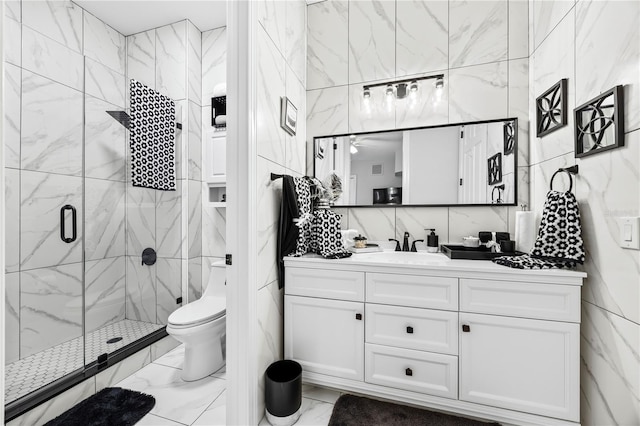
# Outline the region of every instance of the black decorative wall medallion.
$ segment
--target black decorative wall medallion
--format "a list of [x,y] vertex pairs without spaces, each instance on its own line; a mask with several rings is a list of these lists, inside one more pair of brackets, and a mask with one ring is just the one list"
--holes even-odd
[[488,184],[493,185],[502,182],[502,153],[498,153],[488,159]]
[[513,153],[515,144],[515,130],[512,122],[506,122],[503,127],[504,141],[504,154],[505,156]]
[[540,137],[559,129],[567,124],[567,79],[562,79],[546,91],[536,99],[536,115],[537,129],[536,136]]
[[624,146],[624,115],[623,86],[619,85],[585,103],[574,110],[575,124],[575,157],[581,157]]

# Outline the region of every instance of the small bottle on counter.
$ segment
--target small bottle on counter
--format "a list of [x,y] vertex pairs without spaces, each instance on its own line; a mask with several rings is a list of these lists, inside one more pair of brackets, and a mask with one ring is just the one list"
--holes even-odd
[[433,228],[427,228],[424,230],[428,231],[432,231],[431,232],[427,237],[427,252],[432,253],[437,253],[438,251],[439,246],[438,239],[438,235],[435,234],[435,229]]

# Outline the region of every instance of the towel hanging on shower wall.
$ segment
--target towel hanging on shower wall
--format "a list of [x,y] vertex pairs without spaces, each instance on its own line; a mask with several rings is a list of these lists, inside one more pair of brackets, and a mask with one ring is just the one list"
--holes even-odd
[[131,108],[130,121],[131,172],[133,186],[172,191],[176,190],[175,155],[175,145],[176,111],[174,101],[167,97],[131,78],[130,83],[130,104]]

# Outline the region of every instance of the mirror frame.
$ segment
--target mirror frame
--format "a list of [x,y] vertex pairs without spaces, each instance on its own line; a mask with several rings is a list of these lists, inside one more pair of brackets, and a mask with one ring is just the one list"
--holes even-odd
[[360,132],[356,132],[341,134],[318,136],[313,137],[313,177],[315,177],[316,171],[316,163],[315,158],[317,139],[347,137],[354,135],[366,135],[374,133],[386,133],[402,131],[430,129],[435,128],[441,128],[465,125],[485,124],[490,123],[513,121],[515,126],[513,156],[514,154],[514,188],[513,197],[514,199],[512,203],[488,204],[381,204],[361,205],[343,204],[330,206],[333,208],[387,208],[410,207],[486,207],[509,206],[518,206],[518,192],[518,138],[519,130],[517,117],[506,118],[443,124],[426,126],[388,129],[375,131]]

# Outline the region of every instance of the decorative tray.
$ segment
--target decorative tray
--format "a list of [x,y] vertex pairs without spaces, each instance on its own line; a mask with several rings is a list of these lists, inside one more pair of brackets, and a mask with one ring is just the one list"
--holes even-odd
[[521,255],[525,253],[517,251],[511,253],[503,252],[494,252],[482,245],[476,248],[466,247],[462,245],[446,244],[442,244],[440,247],[442,252],[451,259],[483,260],[490,260],[497,257],[504,256]]

